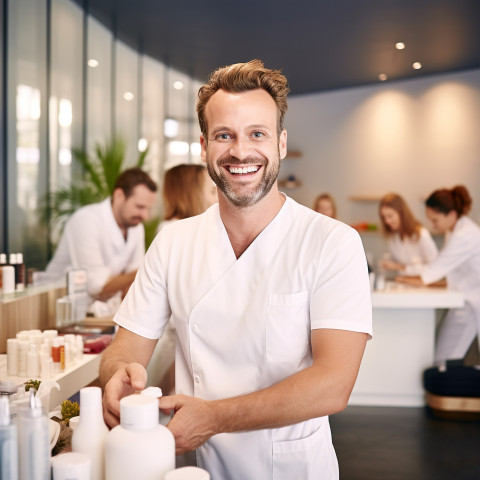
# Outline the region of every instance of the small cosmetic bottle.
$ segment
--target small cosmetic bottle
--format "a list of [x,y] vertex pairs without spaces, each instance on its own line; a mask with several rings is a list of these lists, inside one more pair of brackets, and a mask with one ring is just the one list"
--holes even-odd
[[0,396],[0,478],[7,480],[18,480],[18,450],[17,427],[16,423],[11,421],[9,405],[9,401],[7,396]]

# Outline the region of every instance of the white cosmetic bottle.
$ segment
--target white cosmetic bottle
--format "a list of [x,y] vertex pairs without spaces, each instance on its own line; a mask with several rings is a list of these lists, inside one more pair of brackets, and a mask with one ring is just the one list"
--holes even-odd
[[30,389],[30,402],[28,407],[20,408],[18,416],[19,438],[20,480],[50,480],[50,448],[48,419],[47,415],[43,412],[40,399],[35,397],[35,389]]
[[88,454],[91,461],[91,480],[104,480],[105,476],[105,470],[104,451],[105,441],[108,430],[103,418],[102,399],[102,393],[100,387],[85,387],[80,390],[80,416],[79,423],[72,436],[72,451]]
[[130,480],[134,478],[145,480],[155,480],[163,478],[167,473],[175,468],[175,443],[173,435],[167,428],[159,423],[159,412],[158,399],[147,395],[132,394],[120,400],[120,424],[110,431],[107,437],[105,446],[106,480]]
[[10,416],[9,401],[7,396],[0,396],[0,478],[7,480],[18,480],[18,448],[17,425],[11,422]]

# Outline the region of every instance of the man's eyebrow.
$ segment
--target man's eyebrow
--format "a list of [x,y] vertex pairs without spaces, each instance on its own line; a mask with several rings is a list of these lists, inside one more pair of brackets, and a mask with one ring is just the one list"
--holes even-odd
[[211,136],[212,135],[214,135],[221,131],[230,131],[230,129],[228,127],[224,126],[219,126],[210,131]]
[[[253,125],[248,125],[245,129],[245,130],[249,130],[262,129],[270,131],[270,127],[269,127],[265,124],[251,124]],[[213,135],[217,134],[218,132],[227,131],[225,132],[231,131],[231,128],[230,128],[226,126],[219,126],[211,130],[210,134]]]

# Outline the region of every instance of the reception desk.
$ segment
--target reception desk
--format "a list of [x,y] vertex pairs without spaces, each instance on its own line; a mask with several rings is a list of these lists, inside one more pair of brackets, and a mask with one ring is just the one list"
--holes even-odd
[[427,368],[433,366],[436,325],[446,309],[463,306],[464,302],[463,294],[440,288],[412,288],[399,285],[391,287],[384,291],[372,293],[373,319],[373,338],[368,342],[357,380],[349,402],[350,405],[393,406],[424,406],[424,391],[422,383],[422,373]]

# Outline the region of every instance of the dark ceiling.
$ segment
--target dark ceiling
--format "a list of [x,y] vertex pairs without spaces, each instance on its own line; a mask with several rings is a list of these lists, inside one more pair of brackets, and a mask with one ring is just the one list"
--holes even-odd
[[[202,81],[217,67],[256,58],[262,59],[268,67],[282,69],[288,78],[292,93],[296,94],[377,83],[379,73],[387,74],[389,81],[425,75],[480,67],[480,0],[211,0],[76,0],[91,14],[116,33],[117,37],[136,49]],[[395,43],[400,41],[406,43],[406,48],[400,51],[395,49]],[[423,69],[414,70],[411,64],[416,61],[422,62]]]

